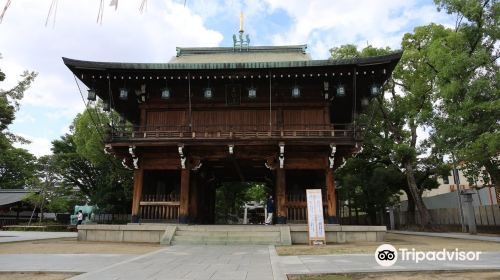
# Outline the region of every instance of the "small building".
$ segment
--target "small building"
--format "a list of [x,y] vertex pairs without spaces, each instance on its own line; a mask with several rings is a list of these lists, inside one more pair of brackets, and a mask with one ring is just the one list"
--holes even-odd
[[177,48],[177,54],[167,63],[125,63],[88,61],[63,58],[64,63],[89,89],[89,100],[95,100],[96,95],[103,101],[107,110],[113,110],[122,116],[123,121],[112,125],[104,150],[120,159],[126,167],[134,170],[134,180],[132,210],[133,221],[214,223],[215,188],[221,183],[234,181],[266,183],[273,191],[276,201],[277,223],[303,222],[306,218],[306,188],[318,188],[323,190],[324,208],[329,223],[337,223],[337,211],[334,178],[335,169],[361,148],[363,129],[356,122],[356,117],[379,92],[401,57],[401,51],[389,55],[363,58],[312,60],[305,45],[271,46],[251,46],[241,30],[232,47],[192,48]]
[[[33,211],[34,210],[32,205],[24,200],[32,191],[25,190],[21,189],[0,189],[0,227],[9,225],[13,225],[17,224],[22,221],[28,220],[30,218]],[[35,218],[38,213],[39,212],[35,212]]]

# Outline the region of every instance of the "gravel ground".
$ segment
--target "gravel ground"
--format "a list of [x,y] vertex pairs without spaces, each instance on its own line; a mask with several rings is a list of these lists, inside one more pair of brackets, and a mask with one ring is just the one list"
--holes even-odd
[[321,246],[314,247],[306,245],[278,246],[276,248],[279,255],[315,255],[338,254],[345,254],[354,253],[352,254],[374,253],[376,248],[381,244],[387,243],[399,248],[414,248],[421,251],[436,251],[445,249],[450,250],[458,249],[468,251],[495,251],[500,252],[500,243],[494,242],[455,239],[449,238],[420,236],[387,233],[385,241],[376,243],[372,242],[359,242]]
[[0,243],[0,254],[144,254],[161,248],[160,244],[138,243],[122,243],[100,242],[91,242],[77,241],[76,238],[64,238],[62,239],[54,239],[31,241],[4,243]]
[[460,280],[468,280],[472,279],[479,280],[495,280],[500,279],[500,272],[496,271],[489,271],[485,272],[479,271],[472,271],[468,272],[406,272],[384,273],[371,273],[367,274],[363,273],[347,274],[314,275],[295,275],[287,277],[290,280],[443,280],[447,279]]
[[75,273],[50,273],[40,272],[32,273],[28,272],[24,273],[0,273],[0,280],[55,280],[59,280],[68,279],[79,274]]

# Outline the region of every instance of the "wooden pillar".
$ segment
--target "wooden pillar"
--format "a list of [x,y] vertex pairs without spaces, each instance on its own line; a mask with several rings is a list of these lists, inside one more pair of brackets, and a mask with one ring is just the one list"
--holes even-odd
[[209,185],[209,193],[210,191],[209,198],[209,218],[208,222],[212,224],[215,224],[216,220],[215,218],[216,212],[215,213],[216,195],[217,181],[211,181]]
[[189,204],[189,215],[193,222],[197,222],[198,218],[199,196],[200,181],[198,177],[199,176],[193,176],[192,180],[191,181],[190,193]]
[[181,172],[180,198],[179,220],[180,223],[188,223],[189,217],[189,197],[190,175],[190,170],[188,169],[182,169]]
[[338,224],[337,213],[336,200],[335,185],[334,180],[333,171],[331,168],[327,168],[325,173],[326,177],[327,204],[327,220],[329,224]]
[[206,224],[206,219],[207,221],[206,215],[208,210],[207,203],[207,187],[208,187],[205,179],[201,176],[199,176],[198,181],[198,187],[199,185],[198,192],[198,212],[199,210],[198,217],[198,223],[202,224]]
[[277,223],[280,224],[286,224],[287,220],[286,197],[286,188],[285,173],[285,169],[281,168],[277,168],[276,173],[276,206]]
[[144,172],[142,168],[141,168],[134,170],[134,180],[133,191],[132,212],[132,222],[135,223],[139,222],[140,214],[140,202],[142,197],[143,179],[143,174]]

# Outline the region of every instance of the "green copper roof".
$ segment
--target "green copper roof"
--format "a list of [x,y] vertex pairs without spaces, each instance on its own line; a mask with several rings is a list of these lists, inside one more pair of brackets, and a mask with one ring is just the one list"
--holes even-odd
[[223,47],[211,48],[177,48],[177,55],[170,60],[169,63],[241,63],[264,62],[293,61],[302,61],[311,60],[310,55],[306,53],[307,45],[298,45],[296,46],[276,46],[278,47],[265,46],[238,48],[239,47],[231,48]]
[[281,68],[310,67],[333,66],[340,66],[357,65],[357,66],[382,64],[400,61],[399,60],[402,54],[400,50],[387,55],[363,58],[355,58],[335,60],[324,60],[280,61],[246,62],[218,62],[196,63],[130,63],[108,62],[98,62],[77,60],[63,57],[63,61],[69,68],[73,69],[105,71],[120,70],[207,70],[211,69],[215,70],[234,69],[258,69]]

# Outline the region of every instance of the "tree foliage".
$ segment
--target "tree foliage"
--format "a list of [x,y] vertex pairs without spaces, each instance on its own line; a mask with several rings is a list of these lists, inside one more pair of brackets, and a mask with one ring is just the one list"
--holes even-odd
[[[363,153],[357,158],[349,160],[340,173],[343,185],[348,189],[359,186],[358,201],[363,202],[359,206],[373,217],[375,211],[388,204],[392,196],[400,189],[404,190],[408,195],[412,209],[414,205],[420,214],[422,225],[429,225],[431,218],[421,197],[424,190],[437,187],[436,177],[443,169],[441,161],[433,155],[428,155],[421,142],[418,138],[417,129],[428,127],[432,120],[432,94],[434,87],[434,82],[429,68],[420,54],[410,51],[406,52],[407,46],[413,46],[424,43],[424,39],[407,36],[403,40],[403,47],[405,51],[393,75],[384,88],[388,92],[373,99],[369,107],[360,117],[358,121],[367,126]],[[359,52],[350,45],[345,45],[331,50],[335,57],[344,57],[348,54],[354,57],[360,57],[386,54],[390,52],[390,48],[383,48],[379,49],[369,46]],[[373,177],[386,179],[386,184],[378,185],[375,182],[383,182]],[[406,179],[406,184],[401,184],[400,178],[403,174]],[[391,184],[400,188],[398,189],[387,189]],[[364,165],[366,169],[362,173],[359,167]],[[373,190],[379,188],[381,193],[375,194]],[[348,174],[357,174],[351,180]]]
[[[8,130],[8,126],[15,120],[15,114],[19,108],[19,102],[23,97],[25,92],[34,80],[37,74],[34,72],[25,71],[21,76],[21,80],[12,88],[5,90],[0,88],[0,188],[10,189],[14,189],[27,187],[34,183],[35,157],[26,150],[14,147],[13,143],[17,141],[23,142],[27,142],[26,140],[13,134]],[[5,80],[6,76],[0,69],[0,83]]]
[[434,122],[436,131],[434,141],[437,149],[444,153],[452,154],[455,160],[459,162],[464,162],[470,167],[467,172],[470,182],[480,175],[483,166],[487,172],[483,178],[487,181],[490,177],[492,183],[499,187],[500,181],[500,74],[498,60],[500,56],[499,42],[500,32],[500,5],[499,1],[483,0],[470,1],[462,0],[436,0],[437,7],[456,17],[456,24],[455,29],[447,29],[445,34],[433,40],[425,49],[428,59],[428,64],[432,66],[437,85],[436,100],[437,109]]
[[98,205],[102,211],[110,213],[126,213],[130,212],[132,193],[132,172],[122,167],[119,161],[112,156],[104,153],[104,140],[111,121],[116,121],[117,116],[103,112],[101,103],[87,108],[83,113],[76,115],[70,133],[53,142],[53,151],[57,167],[61,175],[63,185],[78,187],[88,203]]
[[237,223],[242,213],[242,208],[246,202],[254,201],[263,203],[265,200],[270,190],[263,184],[259,183],[235,182],[226,182],[217,187],[216,192],[216,202],[215,206],[216,210],[216,221],[223,224],[230,223]]
[[10,144],[9,146],[1,150],[0,151],[0,188],[5,189],[20,189],[32,186],[35,184],[36,157],[24,149],[12,147]]

